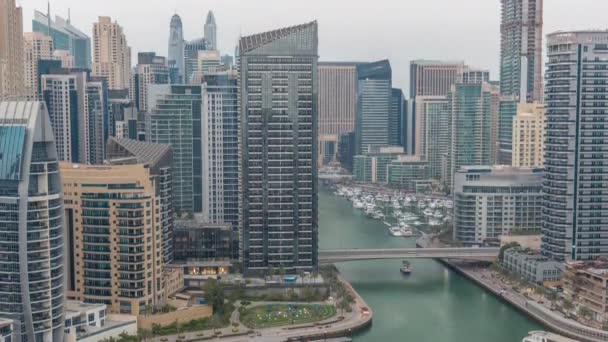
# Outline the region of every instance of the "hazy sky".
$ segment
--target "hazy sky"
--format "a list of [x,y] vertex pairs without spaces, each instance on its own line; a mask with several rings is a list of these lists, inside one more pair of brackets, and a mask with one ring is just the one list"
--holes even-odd
[[[469,65],[491,69],[491,79],[498,79],[499,51],[500,0],[250,0],[51,0],[51,13],[66,17],[69,7],[73,24],[90,35],[93,23],[99,15],[110,16],[122,26],[133,52],[132,63],[136,63],[136,53],[142,51],[154,51],[166,57],[170,17],[176,12],[181,16],[186,40],[203,37],[203,27],[207,11],[214,10],[218,29],[218,44],[223,53],[233,54],[239,35],[246,35],[314,20],[319,22],[319,48],[320,60],[347,60],[368,61],[389,58],[393,71],[393,85],[407,90],[408,84],[409,60],[422,58],[429,59],[463,60]],[[608,0],[544,0],[544,32],[594,28],[608,28]],[[24,31],[30,31],[34,8],[46,12],[47,0],[16,0],[24,9]]]

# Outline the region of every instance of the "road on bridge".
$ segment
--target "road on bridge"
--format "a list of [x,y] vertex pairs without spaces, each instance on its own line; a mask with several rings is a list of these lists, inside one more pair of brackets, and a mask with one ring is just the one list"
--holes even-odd
[[328,263],[363,260],[394,259],[423,258],[458,259],[487,261],[491,261],[497,258],[500,249],[492,247],[451,247],[447,248],[405,248],[383,249],[343,249],[319,250],[319,263]]

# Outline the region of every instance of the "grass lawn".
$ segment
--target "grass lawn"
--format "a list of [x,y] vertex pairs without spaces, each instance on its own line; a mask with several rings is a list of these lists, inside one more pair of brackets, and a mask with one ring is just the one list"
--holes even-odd
[[309,323],[324,320],[333,316],[336,314],[336,308],[331,305],[303,304],[269,304],[256,306],[244,309],[241,313],[240,319],[243,324],[250,328],[261,328],[274,327],[286,325]]

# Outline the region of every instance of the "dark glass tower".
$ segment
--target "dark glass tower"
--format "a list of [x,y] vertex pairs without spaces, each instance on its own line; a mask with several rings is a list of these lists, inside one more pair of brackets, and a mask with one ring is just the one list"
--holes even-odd
[[317,104],[318,80],[317,73],[318,49],[317,22],[284,28],[240,38],[239,47],[240,54],[241,152],[241,227],[241,253],[244,272],[249,274],[267,271],[271,267],[275,268],[284,267],[288,273],[313,270],[318,263],[317,144]]

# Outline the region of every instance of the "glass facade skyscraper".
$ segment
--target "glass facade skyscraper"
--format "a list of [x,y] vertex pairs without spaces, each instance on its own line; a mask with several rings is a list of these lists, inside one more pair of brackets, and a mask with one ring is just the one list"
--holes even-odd
[[269,267],[283,267],[289,273],[315,270],[318,260],[317,145],[318,79],[317,72],[318,50],[317,22],[304,24],[243,37],[239,41],[240,63],[241,143],[241,197],[242,203],[240,223],[242,227],[240,240],[243,269],[245,273],[254,273],[267,271]]
[[232,229],[238,229],[238,160],[239,156],[238,149],[238,80],[236,72],[222,72],[205,75],[202,92],[203,103],[202,116],[203,187],[203,220],[208,223],[226,223],[232,225]]
[[179,214],[186,213],[201,213],[203,208],[202,189],[202,178],[201,123],[202,99],[200,85],[150,85],[148,90],[149,94],[149,130],[150,142],[169,145],[173,150],[173,181],[174,203],[175,212]]
[[389,121],[389,144],[393,146],[401,146],[405,147],[406,135],[406,125],[407,103],[403,91],[399,88],[392,88],[391,93],[391,107]]
[[357,101],[355,124],[355,128],[357,143],[357,153],[362,154],[373,149],[389,145],[389,120],[391,108],[392,88],[392,74],[390,65],[388,60],[383,60],[365,64],[359,64],[356,69],[357,75],[356,91]]
[[36,10],[32,22],[32,31],[42,33],[48,36],[49,30],[49,22],[51,27],[50,34],[53,40],[53,48],[56,50],[65,50],[70,52],[74,58],[74,67],[81,68],[91,69],[91,38],[78,29],[71,25],[70,20],[66,20],[58,16],[55,16],[55,21],[49,20],[48,16]]
[[62,341],[64,333],[64,300],[65,296],[64,259],[64,219],[62,185],[59,172],[58,157],[55,146],[53,132],[44,102],[0,102],[0,203],[0,233],[3,237],[0,243],[0,254],[2,258],[2,267],[0,271],[0,316],[16,321],[16,331],[21,337],[21,341]]
[[608,210],[604,204],[608,199],[607,170],[605,160],[608,156],[608,122],[606,118],[608,103],[606,96],[608,73],[608,31],[581,31],[577,32],[557,32],[547,36],[547,47],[548,61],[546,65],[545,118],[546,125],[545,152],[545,170],[543,182],[543,227],[542,254],[556,260],[589,260],[608,256]]

